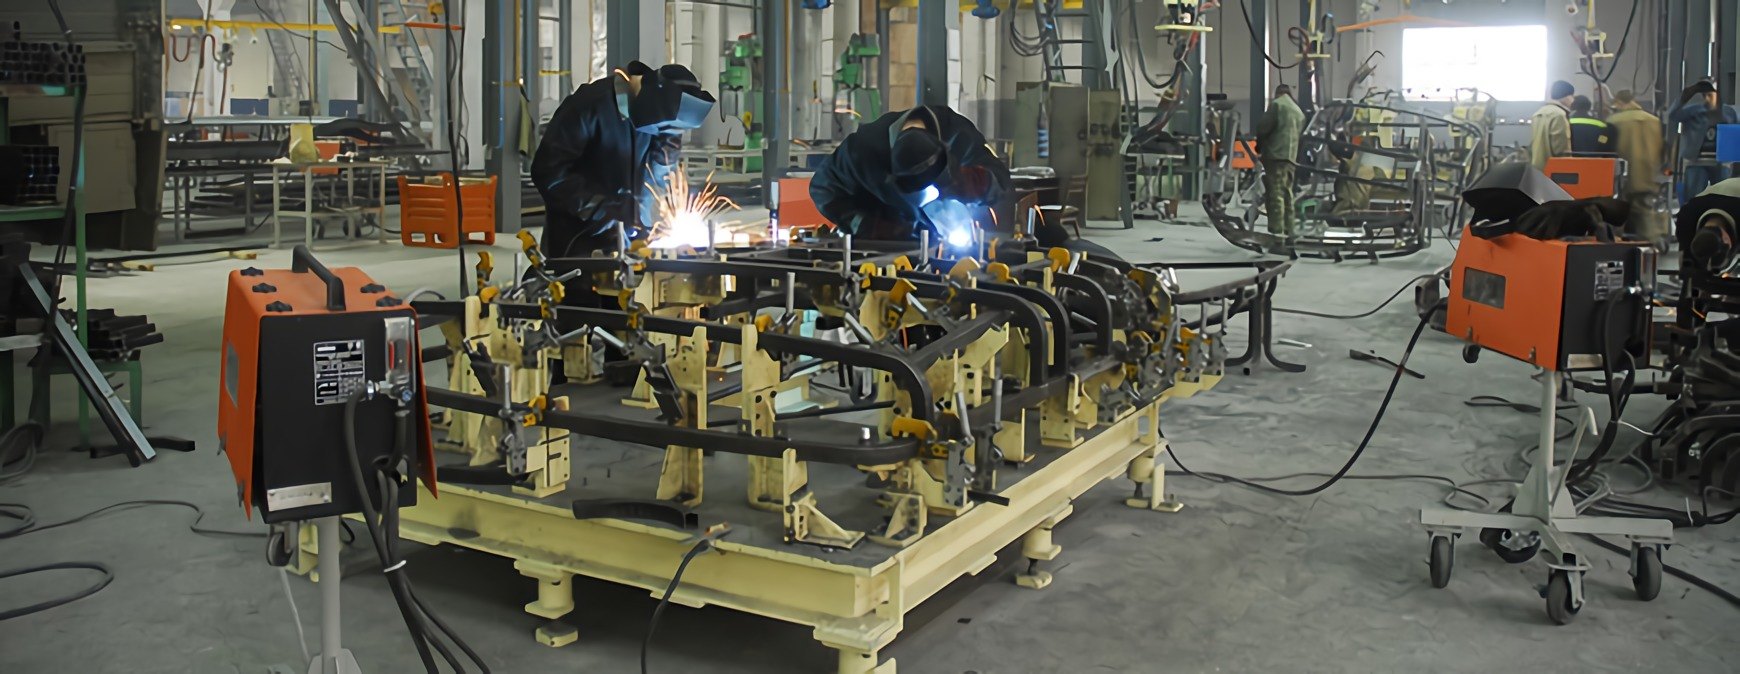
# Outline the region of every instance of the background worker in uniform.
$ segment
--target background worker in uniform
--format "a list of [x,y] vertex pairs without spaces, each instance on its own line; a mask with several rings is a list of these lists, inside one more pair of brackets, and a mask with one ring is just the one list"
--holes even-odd
[[[944,226],[957,226],[976,222],[989,231],[994,220],[1007,231],[1012,231],[1006,198],[1012,193],[1009,167],[991,152],[981,131],[969,120],[945,106],[922,106],[905,111],[888,113],[851,133],[822,164],[810,182],[810,194],[819,212],[835,224],[841,233],[876,240],[917,240],[919,228],[936,229],[933,215],[948,203],[951,221]],[[931,232],[932,243],[947,241],[947,233]]]
[[1257,151],[1261,157],[1269,228],[1271,234],[1284,237],[1292,237],[1298,235],[1295,209],[1294,178],[1299,139],[1304,123],[1304,114],[1293,99],[1290,86],[1284,84],[1276,87],[1274,97],[1257,128]]
[[1714,153],[1716,129],[1719,125],[1740,123],[1740,114],[1734,107],[1720,104],[1717,87],[1710,81],[1700,81],[1686,88],[1682,93],[1679,106],[1670,113],[1670,121],[1679,125],[1677,156],[1683,164],[1679,184],[1679,201],[1682,206],[1710,185],[1727,178],[1725,167],[1702,157],[1705,152]]
[[1615,136],[1607,122],[1593,115],[1593,103],[1587,96],[1577,95],[1572,102],[1568,119],[1571,135],[1571,151],[1573,155],[1584,156],[1612,156],[1615,151]]
[[1560,80],[1552,83],[1549,92],[1549,100],[1532,115],[1531,122],[1530,164],[1538,170],[1544,170],[1548,159],[1570,155],[1572,148],[1571,132],[1569,122],[1569,107],[1574,101],[1575,89],[1570,83]]
[[651,228],[655,194],[647,185],[664,186],[680,158],[682,131],[700,127],[716,102],[686,66],[668,64],[656,70],[636,60],[606,77],[583,85],[564,99],[546,127],[531,167],[531,175],[546,207],[546,223],[542,248],[548,257],[584,255],[596,250],[614,250],[617,245],[613,222],[622,221],[630,233]]
[[1663,175],[1663,128],[1661,120],[1641,107],[1630,90],[1621,90],[1614,96],[1614,112],[1606,121],[1615,137],[1615,149],[1617,156],[1625,161],[1627,174],[1621,196],[1631,204],[1629,221],[1631,232],[1654,243],[1668,236],[1667,219],[1657,203],[1659,177]]

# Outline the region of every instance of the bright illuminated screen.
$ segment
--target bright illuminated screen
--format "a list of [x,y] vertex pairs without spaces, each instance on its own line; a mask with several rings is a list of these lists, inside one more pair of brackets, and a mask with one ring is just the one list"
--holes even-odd
[[1475,87],[1499,100],[1516,101],[1537,101],[1546,99],[1547,77],[1547,28],[1541,25],[1517,26],[1408,28],[1403,31],[1403,92],[1406,98],[1416,100],[1452,100],[1458,88]]

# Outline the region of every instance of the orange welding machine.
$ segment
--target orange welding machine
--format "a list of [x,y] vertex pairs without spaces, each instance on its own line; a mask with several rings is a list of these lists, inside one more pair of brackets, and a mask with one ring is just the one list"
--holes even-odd
[[[241,269],[230,274],[222,343],[219,440],[230,462],[244,508],[258,507],[267,523],[315,519],[362,511],[350,451],[368,476],[365,480],[371,503],[380,503],[375,473],[382,460],[407,483],[419,474],[432,493],[435,488],[434,465],[414,310],[356,268],[326,269],[305,247],[297,246],[290,270]],[[400,489],[399,505],[414,505],[417,489]]]
[[1568,198],[1541,173],[1524,165],[1507,176],[1484,180],[1464,194],[1464,199],[1476,208],[1475,223],[1463,231],[1451,270],[1445,330],[1452,336],[1551,371],[1603,368],[1603,355],[1619,356],[1622,350],[1640,361],[1646,356],[1650,313],[1645,291],[1652,286],[1655,273],[1655,251],[1645,242],[1533,238],[1525,234],[1507,231],[1507,223],[1541,202]]

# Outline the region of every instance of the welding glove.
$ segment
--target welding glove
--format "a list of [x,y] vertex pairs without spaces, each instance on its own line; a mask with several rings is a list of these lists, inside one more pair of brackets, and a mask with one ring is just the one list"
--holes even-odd
[[912,240],[917,238],[912,223],[883,214],[868,212],[858,212],[842,228],[843,232],[866,240],[893,241]]

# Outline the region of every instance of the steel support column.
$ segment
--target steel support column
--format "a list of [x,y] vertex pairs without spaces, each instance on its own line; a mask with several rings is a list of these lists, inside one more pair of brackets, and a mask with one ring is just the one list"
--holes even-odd
[[1111,80],[1108,72],[1106,47],[1108,18],[1111,13],[1108,4],[1102,1],[1091,5],[1096,11],[1089,11],[1081,23],[1081,38],[1082,82],[1089,90],[1103,90],[1112,88]]
[[520,53],[520,74],[519,83],[522,88],[523,105],[530,107],[523,116],[522,123],[530,125],[529,133],[519,134],[529,140],[525,148],[527,158],[533,153],[540,138],[539,122],[541,111],[541,73],[543,66],[541,47],[541,0],[519,0],[521,28]]
[[[879,42],[880,54],[876,59],[877,63],[877,84],[879,91],[879,97],[885,110],[890,109],[891,104],[890,75],[890,63],[891,59],[890,42],[890,20],[889,9],[881,4],[880,0],[875,0],[877,4],[876,9],[876,23],[875,28]],[[873,120],[860,120],[866,122]]]
[[484,123],[485,165],[488,175],[497,177],[496,192],[496,231],[506,233],[517,232],[521,227],[521,168],[518,147],[521,113],[521,97],[514,71],[519,57],[515,49],[515,37],[519,26],[517,1],[502,0],[487,4],[483,39]]
[[[1308,119],[1317,104],[1317,62],[1301,53],[1298,57],[1300,66],[1296,69],[1298,76],[1298,83],[1293,92],[1294,98]],[[1309,0],[1301,0],[1299,10],[1299,26],[1308,27],[1313,25],[1312,9],[1314,3]],[[1308,42],[1304,51],[1313,52]],[[1265,98],[1270,92],[1263,92]]]
[[1687,84],[1714,74],[1712,61],[1713,41],[1713,23],[1714,8],[1710,0],[1686,0],[1687,16],[1682,42],[1685,46],[1684,62],[1684,80]]
[[[1253,132],[1265,111],[1270,88],[1269,79],[1269,67],[1265,55],[1270,41],[1268,3],[1258,2],[1251,13],[1251,28],[1257,39],[1252,42],[1249,57],[1249,74],[1250,100],[1246,118],[1247,128]],[[1224,24],[1241,20],[1243,16],[1231,16],[1224,10],[1220,12],[1220,25],[1217,29],[1221,34],[1209,34],[1207,39],[1228,39],[1237,31],[1226,28]],[[1199,51],[1206,47],[1199,47]]]
[[575,0],[556,0],[557,18],[556,38],[557,42],[557,69],[563,73],[557,77],[560,94],[564,97],[574,91],[574,74],[576,66],[573,59],[574,5]]
[[[357,24],[360,30],[366,32],[364,41],[368,46],[368,58],[372,60],[372,64],[357,63],[357,59],[352,59],[357,71],[357,90],[362,103],[362,115],[365,120],[379,123],[390,122],[392,118],[390,95],[390,64],[386,63],[384,37],[380,30],[382,20],[381,15],[380,0],[357,0],[354,7],[359,14]],[[379,100],[360,94],[368,89],[374,82],[378,82],[384,98]]]
[[787,75],[788,36],[787,29],[789,3],[784,0],[768,0],[763,2],[757,31],[763,38],[762,82],[763,176],[768,186],[783,175],[789,161],[788,153],[790,84]]
[[953,2],[919,2],[917,34],[917,63],[919,84],[916,105],[948,105],[951,86],[949,80],[949,40],[951,28],[958,28],[959,6]]
[[1740,74],[1736,74],[1740,69],[1740,8],[1734,3],[1723,3],[1718,5],[1715,41],[1720,52],[1719,67],[1716,71],[1718,86],[1725,104],[1735,104],[1740,98]]
[[[1185,61],[1183,102],[1178,110],[1171,126],[1173,132],[1194,138],[1207,138],[1207,105],[1205,88],[1208,78],[1205,50],[1199,46],[1190,52]],[[1202,180],[1201,168],[1206,166],[1206,160],[1201,149],[1203,145],[1199,143],[1186,143],[1186,166],[1193,168],[1184,174],[1182,189],[1186,199],[1197,200],[1201,198]],[[1253,89],[1253,100],[1260,106],[1264,93]]]
[[1687,22],[1687,6],[1685,2],[1668,2],[1663,5],[1662,49],[1660,61],[1657,65],[1659,81],[1663,84],[1657,88],[1658,109],[1667,111],[1677,104],[1679,92],[1686,86],[1684,63],[1686,42],[1681,34]]
[[609,68],[619,68],[631,61],[638,60],[655,68],[665,63],[665,2],[641,2],[633,0],[603,0],[608,2],[607,59]]

